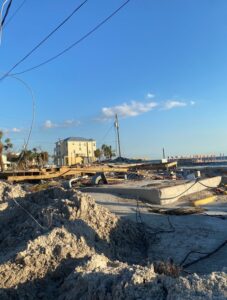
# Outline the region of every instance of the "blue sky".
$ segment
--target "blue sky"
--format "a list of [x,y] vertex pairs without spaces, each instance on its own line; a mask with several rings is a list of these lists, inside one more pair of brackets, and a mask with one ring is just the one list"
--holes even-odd
[[[117,111],[120,117],[120,131],[124,156],[156,158],[161,156],[163,146],[167,155],[227,153],[227,127],[226,122],[227,100],[227,2],[223,0],[214,1],[210,0],[131,0],[129,4],[98,31],[62,57],[36,70],[19,76],[33,88],[36,99],[36,112],[35,125],[29,146],[40,147],[51,152],[57,139],[72,136],[80,136],[97,139],[98,144],[107,143],[115,144],[112,115]],[[0,71],[5,72],[31,49],[81,2],[74,0],[47,0],[45,1],[27,1],[15,18],[3,29],[2,42],[0,49]],[[14,71],[19,72],[36,64],[56,54],[83,35],[124,2],[123,0],[89,0],[78,13],[28,59]],[[24,86],[14,79],[7,78],[0,82],[1,115],[0,126],[12,140],[16,149],[20,149],[26,137],[31,119],[31,98]],[[14,1],[11,14],[22,1]]]

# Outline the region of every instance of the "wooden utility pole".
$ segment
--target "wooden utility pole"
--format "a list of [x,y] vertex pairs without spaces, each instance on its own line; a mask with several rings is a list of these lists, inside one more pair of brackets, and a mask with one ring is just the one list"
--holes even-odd
[[115,120],[114,125],[116,129],[117,137],[118,150],[118,154],[120,158],[121,156],[121,151],[120,140],[119,129],[119,125],[118,116],[119,115],[115,114]]

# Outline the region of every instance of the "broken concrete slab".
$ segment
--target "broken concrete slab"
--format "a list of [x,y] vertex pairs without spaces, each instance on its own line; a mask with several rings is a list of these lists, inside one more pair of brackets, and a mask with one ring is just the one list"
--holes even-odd
[[174,186],[170,186],[170,183],[163,186],[159,183],[157,186],[153,185],[151,181],[145,185],[140,182],[124,183],[108,186],[87,187],[82,189],[82,191],[87,192],[91,192],[106,193],[120,195],[133,198],[142,200],[152,204],[167,205],[176,202],[180,197],[188,195],[194,193],[202,191],[208,188],[215,188],[219,186],[221,182],[221,176],[216,177],[208,178],[200,180],[186,181],[179,181],[179,185],[178,182],[174,182]]

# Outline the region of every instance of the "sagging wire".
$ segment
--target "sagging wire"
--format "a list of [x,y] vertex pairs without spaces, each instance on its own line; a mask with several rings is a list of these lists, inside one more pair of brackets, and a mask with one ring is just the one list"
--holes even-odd
[[[29,57],[42,45],[53,35],[67,22],[71,19],[74,14],[82,8],[82,6],[89,0],[85,0],[71,12],[69,16],[68,16],[48,34],[33,48],[22,58],[7,72],[0,78],[0,80],[2,80],[8,76],[14,69]],[[15,74],[13,75],[17,75],[19,74]],[[5,0],[7,1],[9,0]]]
[[24,0],[16,9],[9,19],[8,20],[4,25],[3,28],[7,28],[5,27],[8,26],[8,25],[17,14],[22,8],[26,2],[28,0]]
[[16,166],[17,168],[23,158],[26,151],[28,147],[28,146],[31,136],[34,125],[35,119],[35,105],[36,101],[33,89],[31,87],[27,82],[17,76],[9,74],[8,77],[10,77],[16,80],[22,84],[28,91],[31,97],[32,103],[32,114],[31,123],[29,129],[28,135],[26,139],[25,144],[24,143],[22,154],[19,159],[17,163],[16,162]]
[[7,3],[9,0],[5,0],[2,5],[0,13],[0,46],[2,42],[2,33],[3,29],[2,31],[3,27],[3,14],[4,8]]
[[[42,62],[37,65],[16,73],[13,74],[18,75],[28,72],[43,66],[63,55],[70,50],[75,47],[86,39],[90,36],[100,28],[106,23],[113,17],[131,1],[132,0],[127,0],[119,7],[114,11],[107,17],[99,23],[84,35],[66,48],[57,54]],[[0,80],[2,80],[16,68],[22,61],[23,60],[21,60],[10,69],[5,75],[0,78]]]
[[13,194],[13,190],[12,192],[12,199],[16,204],[18,206],[25,212],[31,217],[29,218],[32,218],[35,222],[41,229],[46,230],[46,227],[42,226],[31,213],[20,204],[15,198]]
[[[197,259],[195,259],[195,260],[183,265],[182,267],[185,268],[187,268],[201,261],[206,259],[215,254],[225,246],[227,245],[227,240],[226,240],[219,245],[219,246],[209,253],[199,253],[201,254],[205,254],[205,255]],[[194,251],[192,251],[185,257],[188,258],[189,254],[195,252],[193,253],[197,253]]]
[[210,186],[206,185],[200,181],[197,181],[198,183],[204,187],[206,187],[208,189],[215,189],[218,187],[216,186]]
[[102,143],[103,143],[110,132],[114,125],[115,124],[111,124],[111,125],[106,132],[102,138],[102,140],[101,138],[98,142],[99,145],[100,143],[100,147]]
[[[198,183],[199,184],[209,189],[213,189],[217,187],[216,186],[214,187],[208,186],[204,184],[200,181],[199,182],[199,178],[198,178],[194,181],[193,179],[193,182],[191,186],[190,186],[185,190],[179,194],[171,197],[165,198],[161,198],[161,200],[170,200],[176,198],[178,198],[182,196],[187,192],[195,185]],[[192,182],[190,181],[188,182],[186,183],[188,183]]]
[[[17,168],[25,153],[29,143],[34,125],[35,115],[35,96],[33,90],[29,84],[20,78],[15,76],[16,75],[7,75],[10,77],[16,80],[26,87],[26,88],[29,92],[31,96],[32,102],[32,118],[28,134],[25,145],[24,146],[24,151],[23,149],[22,154],[20,157],[17,163]],[[38,224],[40,228],[45,230],[46,228],[39,223],[33,215],[18,202],[15,198],[13,192],[14,192],[12,189],[12,199],[15,203],[18,206],[24,211]]]
[[10,0],[6,9],[6,11],[1,23],[1,27],[3,28],[3,26],[7,17],[9,13],[10,8],[12,4],[12,0]]

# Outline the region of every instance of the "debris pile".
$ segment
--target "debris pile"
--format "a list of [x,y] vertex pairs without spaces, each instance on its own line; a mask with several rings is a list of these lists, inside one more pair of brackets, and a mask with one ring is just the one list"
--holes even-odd
[[0,186],[0,203],[7,202],[8,200],[13,198],[24,197],[26,193],[22,186],[22,185],[17,184],[17,185],[10,184],[3,181],[1,181]]
[[[13,186],[7,187],[4,182],[1,188],[1,199],[7,203],[7,208],[0,212],[0,299],[66,299],[183,299],[200,299],[206,294],[206,299],[227,299],[227,279],[225,273],[215,273],[208,276],[199,277],[195,274],[184,278],[174,274],[164,275],[166,270],[157,275],[157,268],[152,263],[152,245],[155,240],[150,228],[125,219],[120,219],[105,208],[96,204],[94,200],[89,196],[73,190],[66,190],[61,187],[52,187],[36,192],[25,194],[24,190],[17,187],[17,194]],[[10,198],[16,196],[16,202]],[[13,195],[9,193],[13,190]],[[198,294],[201,298],[196,298]]]
[[158,275],[154,272],[154,268],[152,264],[146,266],[134,265],[130,265],[117,261],[109,261],[106,257],[98,255],[93,257],[85,266],[80,266],[75,269],[74,273],[70,274],[61,287],[61,294],[59,299],[63,300],[86,299],[128,299],[155,299],[159,300],[164,299],[170,300],[193,299],[216,299],[223,300],[227,298],[227,278],[225,273],[213,273],[209,275],[200,277],[195,274],[185,277],[180,277],[176,278],[168,276]]
[[[44,280],[46,282],[58,282],[57,277],[60,281],[68,274],[66,270],[73,271],[74,267],[90,258],[97,253],[103,254],[111,259],[118,259],[122,261],[128,261],[132,263],[141,262],[145,259],[144,255],[145,251],[144,234],[141,234],[141,228],[133,222],[127,221],[122,221],[103,207],[96,205],[94,201],[87,195],[72,191],[65,190],[62,188],[50,188],[39,192],[26,194],[23,198],[17,198],[17,203],[8,198],[8,207],[0,213],[0,287],[9,291],[19,285],[22,287],[14,291],[16,293],[26,290],[35,297],[37,296],[35,288],[30,292],[29,282],[39,280]],[[37,287],[37,294],[40,288]]]

